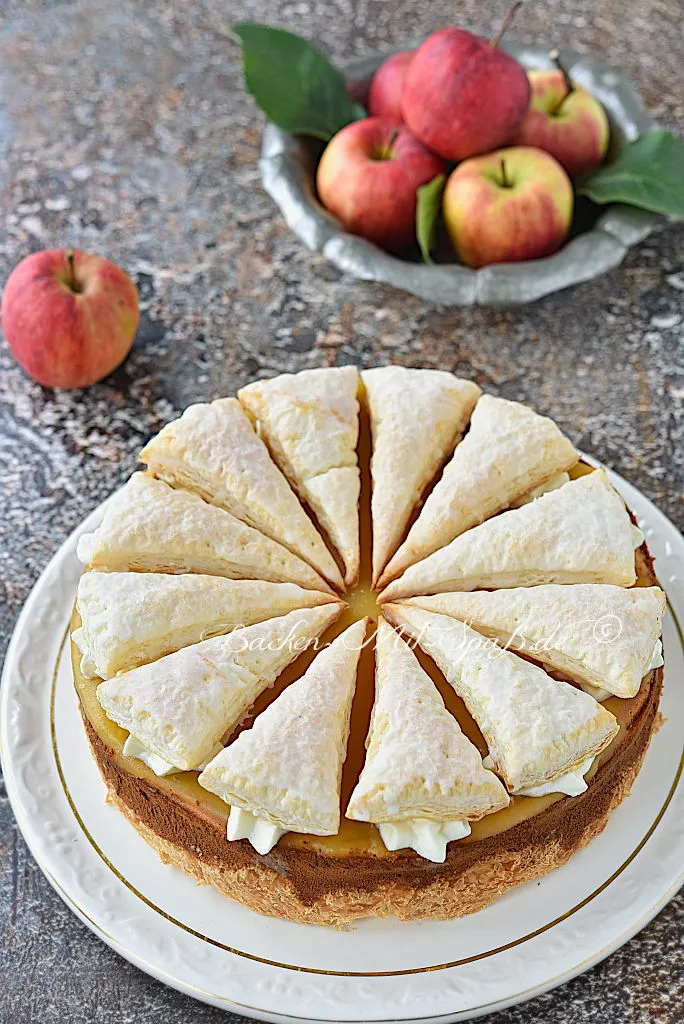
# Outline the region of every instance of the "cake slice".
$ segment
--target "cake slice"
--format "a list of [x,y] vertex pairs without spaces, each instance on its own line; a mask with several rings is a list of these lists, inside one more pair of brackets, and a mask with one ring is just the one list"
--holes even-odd
[[372,581],[375,586],[385,566],[398,547],[408,522],[424,491],[453,450],[467,424],[480,392],[478,385],[443,371],[388,366],[363,371],[361,375],[366,392],[372,435],[372,455],[371,460],[373,545],[372,556]]
[[124,754],[139,757],[158,774],[167,774],[171,771],[197,769],[218,751],[221,739],[233,730],[263,690],[272,685],[283,670],[342,613],[344,604],[336,602],[317,608],[301,610],[200,642],[101,683],[97,688],[97,697],[107,716],[131,734],[132,741],[124,746]]
[[381,586],[396,577],[408,567],[448,544],[456,537],[506,508],[517,498],[559,473],[566,471],[578,461],[578,453],[554,422],[519,403],[483,394],[474,408],[467,435],[457,447],[441,478],[435,486],[407,537],[383,573]]
[[419,644],[433,659],[462,700],[477,723],[488,745],[490,759],[484,762],[501,775],[511,793],[526,796],[538,796],[556,792],[577,795],[586,789],[585,775],[590,769],[595,758],[608,746],[619,730],[616,718],[590,695],[568,683],[554,680],[543,670],[510,651],[503,650],[465,624],[450,617],[407,605],[393,605],[385,608],[386,616]]
[[272,582],[292,582],[311,590],[330,590],[329,586],[310,565],[260,532],[248,526],[226,511],[208,504],[195,494],[174,488],[148,474],[137,473],[108,501],[102,522],[95,532],[84,535],[79,539],[77,553],[80,560],[92,568],[113,571],[135,570],[174,573],[194,572],[239,579],[260,579]]
[[454,592],[406,599],[405,604],[457,618],[499,644],[528,655],[577,681],[623,698],[635,697],[647,672],[662,664],[662,618],[665,608],[665,594],[657,587],[635,587],[628,589],[613,585],[583,584],[568,586],[550,584],[527,588],[504,589],[492,592]]
[[232,579],[198,574],[175,575],[156,573],[91,571],[84,574],[79,581],[77,605],[82,624],[71,635],[82,654],[81,670],[86,677],[96,676],[105,679],[209,638],[302,608],[309,608],[334,602],[330,594],[302,588],[294,584]]
[[549,583],[569,584],[602,583],[631,587],[636,579],[634,550],[643,543],[643,535],[632,523],[622,499],[609,483],[604,471],[595,471],[570,482],[517,509],[510,510],[469,531],[407,570],[401,578],[392,582],[380,596],[381,601],[391,601],[410,596],[448,591],[527,586]]
[[319,653],[301,678],[291,684],[256,719],[253,726],[217,755],[198,777],[200,785],[219,796],[231,807],[227,832],[228,840],[247,838],[260,853],[267,853],[286,831],[332,836],[339,831],[341,773],[346,754],[352,700],[355,688],[358,660],[364,643],[368,619],[356,622]]
[[507,805],[510,799],[497,776],[483,767],[479,751],[462,732],[457,721],[447,710],[433,682],[421,667],[413,651],[388,623],[381,617],[376,636],[375,699],[367,741],[367,756],[358,782],[350,798],[346,818],[376,823],[386,848],[393,850],[409,847],[430,861],[445,861],[447,843],[470,834],[469,820],[478,819]]
[[140,458],[153,474],[171,485],[183,487],[198,494],[207,501],[228,511],[238,519],[263,533],[309,563],[335,587],[343,588],[340,573],[328,549],[237,400],[225,397],[209,403],[189,406],[180,418],[167,424],[142,450]]
[[239,400],[255,422],[272,455],[303,501],[309,506],[343,563],[345,584],[350,587],[357,581],[359,570],[359,506],[360,478],[356,449],[358,440],[358,371],[352,365],[339,368],[322,368],[281,375],[269,380],[252,383],[238,392]]

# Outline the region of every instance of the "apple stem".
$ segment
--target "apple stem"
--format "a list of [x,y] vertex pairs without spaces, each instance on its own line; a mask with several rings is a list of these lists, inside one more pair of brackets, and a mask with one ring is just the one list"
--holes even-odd
[[74,251],[70,249],[65,253],[68,270],[68,287],[75,293],[79,293],[81,290],[76,277],[74,261]]
[[501,184],[503,188],[507,188],[511,187],[507,176],[505,160],[502,157],[500,160],[501,180]]
[[378,155],[377,159],[384,160],[392,160],[392,148],[400,130],[399,126],[395,126],[391,130],[387,138],[387,140],[379,149]]
[[523,5],[523,0],[516,0],[508,10],[503,19],[498,31],[491,41],[491,45],[495,47],[499,45],[501,40],[513,21],[518,11]]
[[570,76],[569,72],[561,60],[559,50],[555,48],[549,52],[549,58],[563,75],[564,83],[566,91],[564,95],[556,106],[553,111],[554,114],[558,112],[567,98],[574,92],[576,87]]

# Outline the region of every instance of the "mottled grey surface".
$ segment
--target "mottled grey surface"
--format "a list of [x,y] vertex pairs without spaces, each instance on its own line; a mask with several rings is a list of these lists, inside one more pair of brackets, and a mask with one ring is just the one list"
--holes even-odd
[[[453,369],[498,394],[525,401],[553,416],[579,445],[623,473],[683,527],[684,227],[666,228],[631,253],[623,265],[603,278],[516,312],[439,311],[399,292],[347,279],[293,239],[258,185],[257,159],[262,121],[242,91],[235,47],[225,34],[228,22],[245,17],[276,22],[311,35],[339,59],[397,45],[454,19],[453,3],[416,4],[406,0],[321,0],[314,2],[133,2],[16,0],[4,4],[0,33],[0,188],[5,230],[0,241],[0,277],[31,250],[66,243],[111,256],[132,272],[142,292],[143,318],[135,348],[124,366],[103,383],[84,392],[56,394],[27,380],[4,347],[0,349],[1,630],[5,644],[19,609],[50,555],[83,515],[131,473],[141,441],[191,401],[226,394],[261,373],[355,360],[365,365],[388,361]],[[47,885],[15,828],[4,792],[0,797],[0,1020],[176,1024],[192,1020],[223,1021],[226,1015],[173,992],[128,965],[83,928]],[[540,0],[521,12],[515,32],[524,41],[547,39],[607,57],[633,80],[655,118],[684,133],[684,48],[681,0]],[[486,1020],[553,1024],[673,1024],[682,1020],[684,997],[682,896],[640,935],[598,967],[558,991]],[[459,20],[490,32],[505,4],[459,3]]]

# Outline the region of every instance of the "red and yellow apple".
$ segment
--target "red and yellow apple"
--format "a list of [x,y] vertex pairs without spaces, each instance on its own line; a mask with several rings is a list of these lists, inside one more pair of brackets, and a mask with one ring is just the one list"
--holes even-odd
[[416,189],[444,171],[444,162],[419,142],[405,127],[389,119],[372,117],[354,122],[341,130],[333,137],[324,151],[318,167],[316,182],[319,196],[325,206],[342,224],[348,232],[359,235],[390,249],[401,249],[415,242]]
[[564,241],[571,223],[573,210],[573,191],[569,177],[557,161],[547,153],[530,147],[511,147],[464,161],[450,174],[443,197],[443,213],[445,224],[453,245],[463,262],[472,267],[544,257],[556,251]]
[[84,387],[106,376],[122,362],[131,347],[139,319],[138,293],[135,284],[121,268],[107,259],[75,250],[54,249],[35,253],[22,260],[13,270],[6,284],[2,298],[1,318],[4,334],[17,361],[30,376],[46,386],[68,389]]
[[573,84],[571,92],[562,70],[539,70],[529,72],[531,91],[530,108],[512,140],[514,145],[535,146],[548,152],[563,166],[570,176],[574,177],[599,165],[605,157],[609,142],[609,126],[607,117],[599,101],[583,87]]
[[457,161],[500,147],[514,135],[528,110],[530,87],[526,72],[515,59],[493,43],[459,28],[446,28],[431,35],[419,47],[409,65],[402,95],[403,119],[415,136],[429,148],[448,160]]
[[401,99],[405,80],[409,65],[415,52],[414,50],[406,50],[393,55],[383,62],[373,77],[370,87],[368,99],[368,107],[370,115],[391,118],[395,123],[403,120],[401,105]]

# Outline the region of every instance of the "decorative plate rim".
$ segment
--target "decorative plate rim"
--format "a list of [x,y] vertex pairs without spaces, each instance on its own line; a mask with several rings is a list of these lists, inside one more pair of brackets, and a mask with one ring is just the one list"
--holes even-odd
[[[10,800],[29,847],[51,884],[81,919],[116,951],[148,973],[188,994],[212,1003],[266,1020],[465,1020],[536,996],[592,967],[643,927],[675,893],[684,880],[684,873],[663,873],[661,891],[646,904],[630,897],[630,914],[636,906],[639,912],[617,935],[604,923],[599,948],[577,963],[559,948],[548,956],[564,969],[524,990],[511,992],[484,1003],[464,1005],[463,997],[484,990],[478,978],[468,984],[456,968],[402,975],[401,992],[396,993],[397,975],[326,975],[314,977],[294,968],[287,973],[273,964],[247,961],[223,950],[202,951],[199,938],[177,936],[171,924],[151,926],[139,900],[92,865],[93,854],[72,818],[67,826],[50,812],[57,792],[57,771],[45,771],[44,742],[49,733],[45,703],[45,649],[38,654],[30,626],[38,617],[53,656],[61,642],[71,601],[54,599],[73,595],[81,569],[73,554],[76,536],[93,525],[103,512],[100,505],[59,549],[29,596],[15,629],[3,672],[0,746]],[[613,481],[644,520],[648,535],[665,535],[670,551],[660,558],[662,580],[678,616],[684,618],[684,541],[670,522],[631,485],[611,473]],[[439,1003],[447,996],[460,1008],[443,1012],[413,1014],[439,986]],[[673,813],[655,823],[652,837],[673,829]],[[684,786],[680,778],[673,787],[673,801],[684,806]],[[684,830],[669,838],[671,849],[684,850]],[[147,935],[152,958],[141,955],[140,934]],[[217,991],[206,987],[207,978],[222,979]],[[261,1006],[239,997],[260,995]],[[609,882],[601,896],[603,902],[613,884]]]

